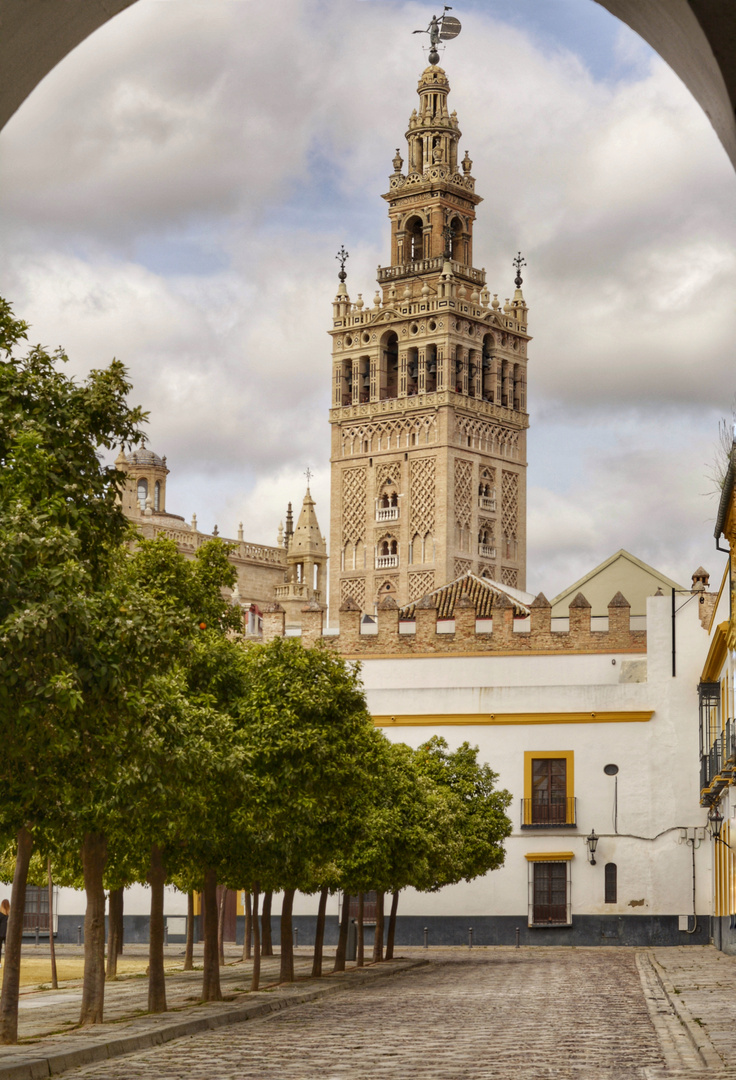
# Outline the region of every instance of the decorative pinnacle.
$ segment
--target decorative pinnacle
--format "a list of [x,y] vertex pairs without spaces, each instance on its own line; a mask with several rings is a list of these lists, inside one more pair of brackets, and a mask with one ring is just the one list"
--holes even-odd
[[520,252],[518,252],[516,257],[512,262],[512,264],[517,270],[515,281],[516,288],[520,288],[523,282],[521,275],[521,268],[527,265],[526,261],[522,257]]
[[349,253],[344,249],[344,245],[342,245],[340,251],[337,253],[336,258],[341,264],[341,268],[338,276],[340,281],[344,283],[347,276],[345,269],[345,263],[349,256]]

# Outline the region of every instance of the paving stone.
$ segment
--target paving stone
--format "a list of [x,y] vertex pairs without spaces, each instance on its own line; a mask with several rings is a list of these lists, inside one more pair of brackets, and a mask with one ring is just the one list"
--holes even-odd
[[152,1078],[203,1080],[256,1077],[260,1080],[396,1080],[414,1077],[431,1080],[588,1080],[596,1075],[607,1080],[646,1080],[650,1068],[665,1068],[667,1063],[651,1020],[633,950],[543,949],[485,949],[432,953],[432,964],[387,981],[343,992],[222,1031],[194,1036],[159,1048],[66,1073],[68,1080],[94,1077],[103,1080],[148,1080]]

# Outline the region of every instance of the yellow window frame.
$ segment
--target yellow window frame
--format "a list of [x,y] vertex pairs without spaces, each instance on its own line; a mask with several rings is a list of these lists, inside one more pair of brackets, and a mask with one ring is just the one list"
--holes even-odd
[[542,751],[524,751],[524,825],[532,825],[531,801],[532,797],[532,762],[536,759],[564,759],[566,763],[566,825],[575,824],[574,811],[574,751],[557,751],[546,750]]

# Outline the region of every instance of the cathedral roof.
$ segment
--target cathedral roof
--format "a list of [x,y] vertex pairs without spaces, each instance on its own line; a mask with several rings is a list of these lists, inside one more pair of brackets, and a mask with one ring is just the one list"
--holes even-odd
[[472,573],[468,573],[433,591],[415,603],[408,605],[400,610],[400,620],[412,620],[417,606],[437,608],[437,619],[449,619],[454,617],[455,607],[462,598],[467,597],[475,609],[477,618],[492,618],[493,607],[507,607],[510,603],[514,610],[514,615],[523,618],[530,614],[529,604],[520,598],[527,595],[515,589],[485,578],[478,577]]

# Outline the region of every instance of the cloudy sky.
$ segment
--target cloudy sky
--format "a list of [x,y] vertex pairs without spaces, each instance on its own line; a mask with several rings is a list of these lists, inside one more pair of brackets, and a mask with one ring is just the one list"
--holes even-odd
[[[42,82],[0,135],[1,292],[32,325],[31,341],[65,348],[78,375],[117,356],[131,370],[135,400],[150,411],[149,446],[169,458],[168,509],[232,537],[241,519],[251,540],[273,543],[288,499],[300,502],[309,465],[323,531],[328,526],[330,346],[328,336],[340,244],[350,250],[348,289],[373,297],[376,265],[389,261],[384,190],[415,99],[426,38],[412,35],[436,10],[429,4],[369,0],[141,0],[78,47]],[[481,196],[474,256],[502,300],[512,289],[511,257],[521,248],[527,260],[524,290],[530,309],[528,587],[551,597],[622,546],[686,585],[700,562],[719,578],[724,564],[711,538],[716,501],[712,470],[719,418],[730,414],[735,389],[736,178],[707,119],[669,68],[634,34],[590,0],[466,0],[454,9],[464,28],[442,57]]]

